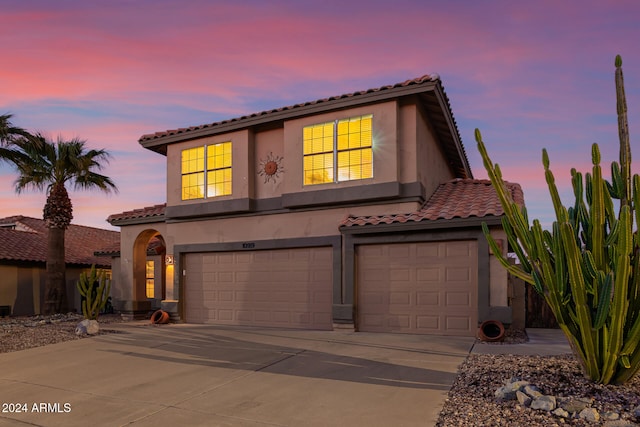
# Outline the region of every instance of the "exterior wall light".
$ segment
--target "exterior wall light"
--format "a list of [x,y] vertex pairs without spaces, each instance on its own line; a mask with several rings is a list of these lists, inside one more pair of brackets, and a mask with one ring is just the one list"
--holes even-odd
[[174,265],[174,255],[171,254],[167,254],[165,257],[165,264],[168,265]]

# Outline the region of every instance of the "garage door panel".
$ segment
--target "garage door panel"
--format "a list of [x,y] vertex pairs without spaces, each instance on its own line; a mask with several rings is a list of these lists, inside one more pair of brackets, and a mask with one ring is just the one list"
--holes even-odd
[[426,331],[437,330],[441,329],[440,326],[440,317],[434,316],[423,315],[421,316],[416,316],[416,322],[418,331]]
[[416,292],[417,297],[416,300],[416,304],[420,306],[438,306],[440,303],[440,294],[437,292],[421,292]]
[[471,251],[471,247],[468,243],[468,241],[452,241],[446,242],[445,253],[447,258],[459,256],[462,257],[469,257],[472,255]]
[[437,243],[429,245],[421,245],[416,247],[416,257],[421,258],[425,258],[439,257],[442,244]]
[[[186,254],[185,258],[184,305],[185,318],[188,322],[239,325],[274,326],[311,329],[332,329],[332,247],[254,251]],[[209,310],[203,311],[204,306]]]
[[392,305],[407,305],[407,306],[411,304],[411,293],[409,292],[391,292],[389,296],[389,303]]
[[468,317],[464,316],[446,316],[445,319],[446,319],[447,329],[451,331],[462,331],[460,332],[468,331],[471,327]]
[[[455,241],[451,242],[432,242],[362,245],[357,248],[357,299],[358,327],[361,331],[466,335],[474,335],[477,322],[477,241]],[[392,254],[403,254],[405,257],[397,257]]]
[[435,282],[440,281],[440,269],[436,268],[422,268],[418,267],[416,270],[416,279],[419,281]]

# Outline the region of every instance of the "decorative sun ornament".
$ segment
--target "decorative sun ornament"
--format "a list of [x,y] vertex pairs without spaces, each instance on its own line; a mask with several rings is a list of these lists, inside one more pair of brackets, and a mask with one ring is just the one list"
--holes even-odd
[[261,159],[258,174],[259,175],[264,177],[264,183],[268,183],[271,179],[275,183],[279,177],[279,173],[284,173],[284,169],[282,165],[283,160],[283,156],[276,156],[270,151],[266,158],[267,159]]

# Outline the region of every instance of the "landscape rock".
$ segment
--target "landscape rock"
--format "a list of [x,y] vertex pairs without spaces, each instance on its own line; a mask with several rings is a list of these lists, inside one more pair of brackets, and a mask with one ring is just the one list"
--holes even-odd
[[588,407],[593,403],[593,399],[580,397],[575,398],[568,398],[560,399],[558,405],[571,414],[576,413],[580,413],[584,409]]
[[504,401],[514,400],[516,397],[516,393],[510,387],[506,386],[502,386],[495,391],[494,395],[496,399],[497,402],[506,402]]
[[[623,385],[606,385],[594,383],[585,377],[581,366],[573,354],[553,356],[527,356],[506,354],[471,354],[461,367],[440,414],[437,427],[520,426],[525,427],[532,426],[571,426],[640,427],[640,417],[634,416],[634,410],[638,409],[640,414],[640,374]],[[561,411],[552,411],[536,410],[521,404],[516,400],[497,402],[494,393],[498,388],[505,386],[505,380],[513,377],[524,379],[538,387],[541,393],[557,397],[557,407],[566,411],[568,416]],[[591,407],[597,410],[601,417],[597,423],[577,418],[577,414],[585,407]],[[576,413],[572,413],[563,408],[564,403],[571,400],[583,407]],[[616,420],[605,419],[604,414],[608,412],[618,414],[620,418]],[[526,386],[519,391],[525,394]]]
[[519,391],[516,392],[516,397],[519,403],[524,406],[527,407],[529,406],[532,400],[531,396],[530,396],[523,392]]
[[621,417],[620,416],[618,413],[609,411],[602,414],[601,415],[602,419],[607,420],[609,420],[614,421],[612,420],[617,420]]
[[538,387],[534,385],[528,384],[530,385],[526,385],[523,389],[523,392],[532,397],[532,398],[539,397],[543,395]]
[[598,422],[600,419],[600,415],[596,409],[594,408],[584,408],[579,414],[579,418],[582,419],[592,422]]
[[533,409],[543,410],[548,412],[553,411],[556,407],[556,400],[555,396],[548,396],[544,395],[533,399],[530,406]]
[[79,336],[84,335],[96,335],[99,331],[99,323],[95,320],[84,319],[77,325],[75,333]]
[[560,407],[559,407],[550,412],[552,413],[552,414],[562,418],[568,418],[570,417],[570,413]]
[[530,385],[530,381],[524,381],[514,377],[505,382],[505,385],[497,389],[494,394],[497,402],[503,402],[517,399],[516,393],[526,387]]

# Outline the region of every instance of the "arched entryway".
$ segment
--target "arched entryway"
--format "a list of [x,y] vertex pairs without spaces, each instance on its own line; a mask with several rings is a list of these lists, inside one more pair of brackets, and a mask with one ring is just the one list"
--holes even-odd
[[148,306],[150,311],[161,308],[161,301],[166,298],[166,282],[167,278],[166,251],[166,243],[161,233],[153,229],[148,229],[140,233],[137,237],[134,243],[133,254],[133,292],[134,300],[147,303],[140,306]]

